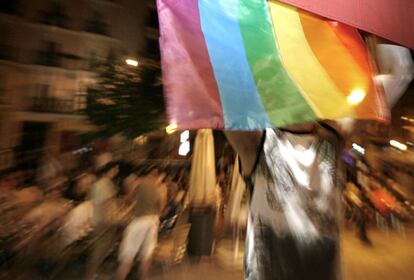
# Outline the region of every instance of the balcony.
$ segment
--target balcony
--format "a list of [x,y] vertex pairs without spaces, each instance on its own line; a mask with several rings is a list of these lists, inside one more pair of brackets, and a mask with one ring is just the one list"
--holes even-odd
[[[6,88],[4,86],[4,81],[1,79],[0,80],[0,107],[7,104],[6,99]],[[1,78],[1,75],[0,77]]]
[[105,36],[110,36],[108,30],[108,26],[105,22],[101,21],[93,20],[89,20],[85,22],[84,32],[85,31],[91,33],[92,33]]
[[4,44],[0,44],[0,60],[30,65],[39,65],[62,68],[68,70],[80,70],[89,71],[90,69],[89,60],[85,58],[73,54],[54,51],[56,52],[44,51],[39,51],[25,50],[12,47]]
[[42,113],[65,114],[80,114],[80,110],[84,108],[86,100],[85,96],[78,96],[71,98],[62,98],[46,96],[42,97],[38,96],[33,96],[30,101],[29,111],[34,112]]
[[53,52],[42,51],[38,51],[37,53],[37,57],[36,64],[44,65],[46,66],[61,67],[61,56],[59,53]]
[[62,28],[68,28],[67,21],[68,23],[68,18],[65,14],[61,13],[52,13],[44,11],[40,13],[39,22],[43,24],[54,26]]
[[0,170],[4,170],[13,166],[14,162],[14,157],[13,150],[11,149],[3,149],[1,150],[0,151]]
[[4,44],[0,44],[0,60],[13,60],[14,58],[14,53],[9,45]]

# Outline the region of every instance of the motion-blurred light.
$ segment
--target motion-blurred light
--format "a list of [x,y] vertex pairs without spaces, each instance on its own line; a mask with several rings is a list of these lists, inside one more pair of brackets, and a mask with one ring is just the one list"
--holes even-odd
[[167,134],[171,134],[175,132],[177,129],[177,125],[174,123],[171,124],[166,127],[166,132]]
[[180,144],[178,154],[181,156],[187,156],[190,151],[190,143],[188,141],[184,141],[186,142]]
[[183,131],[180,135],[180,142],[183,143],[189,139],[189,132],[190,131],[187,130]]
[[127,59],[125,60],[126,64],[127,64],[131,66],[137,67],[139,64],[140,63],[136,60],[132,59]]
[[365,154],[365,149],[359,145],[355,143],[352,143],[352,147],[353,149],[361,154]]
[[407,145],[401,143],[395,140],[390,140],[390,145],[400,150],[405,151],[407,150]]
[[351,92],[351,93],[347,98],[347,102],[351,105],[357,105],[362,102],[366,95],[366,94],[363,90],[359,89],[356,89]]

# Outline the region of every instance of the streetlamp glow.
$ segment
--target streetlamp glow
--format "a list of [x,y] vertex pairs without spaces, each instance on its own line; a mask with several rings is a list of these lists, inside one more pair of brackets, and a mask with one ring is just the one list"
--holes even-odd
[[174,123],[172,123],[165,128],[167,134],[171,134],[175,132],[177,129],[177,125]]
[[359,89],[356,89],[351,92],[351,93],[347,98],[348,103],[351,105],[357,105],[362,102],[366,95],[366,94],[363,90]]
[[352,143],[352,148],[361,154],[365,154],[365,149],[359,145],[355,143]]
[[126,59],[125,62],[126,64],[131,66],[136,67],[140,64],[139,63],[137,60],[131,59]]
[[406,151],[407,149],[407,145],[401,143],[395,140],[390,140],[390,145],[402,151]]

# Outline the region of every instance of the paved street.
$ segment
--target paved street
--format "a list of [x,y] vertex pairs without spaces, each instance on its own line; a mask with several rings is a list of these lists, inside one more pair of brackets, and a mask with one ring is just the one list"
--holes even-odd
[[[370,229],[369,234],[373,243],[373,246],[367,246],[361,243],[354,231],[348,229],[343,234],[342,246],[343,250],[344,262],[345,280],[375,280],[373,279],[409,280],[413,279],[414,271],[414,227],[406,230],[406,238],[394,232],[385,233],[375,229]],[[210,258],[204,258],[197,262],[186,260],[181,264],[170,267],[158,267],[152,271],[151,280],[183,280],[187,279],[192,280],[238,280],[243,279],[242,268],[242,244],[240,244],[240,252],[236,261],[233,257],[235,252],[232,251],[230,242],[225,241],[218,245],[215,256]],[[78,263],[70,266],[61,274],[56,279],[70,280],[81,279],[84,268],[83,261],[79,261]],[[109,280],[113,278],[116,267],[116,261],[107,262],[97,279],[102,280]],[[28,272],[18,271],[17,274],[21,277],[13,277],[13,279],[42,279],[42,277],[36,277]],[[0,279],[12,279],[10,275]]]
[[355,235],[349,232],[345,232],[343,240],[343,246],[345,273],[346,279],[353,280],[368,280],[381,279],[404,280],[414,279],[414,230],[410,228],[407,232],[407,238],[404,238],[397,234],[392,232],[388,234],[379,232],[378,230],[368,232],[373,242],[373,246],[369,247],[362,245]]
[[[387,234],[375,229],[370,229],[369,234],[373,242],[373,246],[367,246],[361,243],[354,232],[349,230],[345,231],[343,235],[343,248],[345,279],[350,280],[372,280],[377,279],[410,280],[414,278],[414,229],[407,229],[407,237],[405,238],[398,234],[393,232]],[[229,261],[223,264],[223,260],[226,253],[220,250],[220,256],[210,259],[206,259],[202,261],[197,265],[193,263],[185,263],[163,272],[156,272],[150,280],[184,279],[211,280],[216,279],[237,280],[242,279],[242,273],[241,258],[239,258],[238,263],[234,264]],[[232,253],[229,249],[227,252],[228,260],[231,260]]]

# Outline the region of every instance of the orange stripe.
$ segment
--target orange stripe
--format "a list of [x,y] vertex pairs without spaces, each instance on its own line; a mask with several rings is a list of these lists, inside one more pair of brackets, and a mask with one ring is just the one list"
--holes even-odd
[[[300,10],[300,19],[307,41],[315,56],[345,97],[349,96],[354,90],[361,90],[365,92],[367,101],[363,102],[355,108],[356,112],[359,117],[376,114],[375,106],[375,102],[372,104],[372,97],[375,90],[372,86],[372,76],[370,72],[367,72],[368,67],[361,67],[359,64],[364,62],[360,60],[355,60],[363,57],[355,56],[351,54],[338,37],[334,31],[326,21]],[[360,106],[363,104],[371,104],[370,106]],[[371,100],[371,103],[366,102]]]
[[[365,44],[357,30],[357,29],[344,24],[339,24],[333,21],[327,21],[331,28],[343,44],[354,58],[356,63],[361,67],[368,77],[372,77],[374,72],[372,65],[372,60],[365,46]],[[367,96],[358,107],[362,110],[358,110],[359,117],[363,118],[367,118],[372,117],[372,111],[376,111],[380,107],[380,111],[376,113],[381,116],[383,108],[383,104],[377,104],[380,98],[383,98],[382,93],[375,85],[373,79],[370,79],[370,84]]]
[[371,73],[370,60],[367,49],[366,50],[365,44],[360,35],[356,29],[347,25],[343,24],[333,21],[326,20],[326,21],[337,37],[342,43],[346,48],[350,54],[354,57],[355,61],[362,69],[368,73]]

